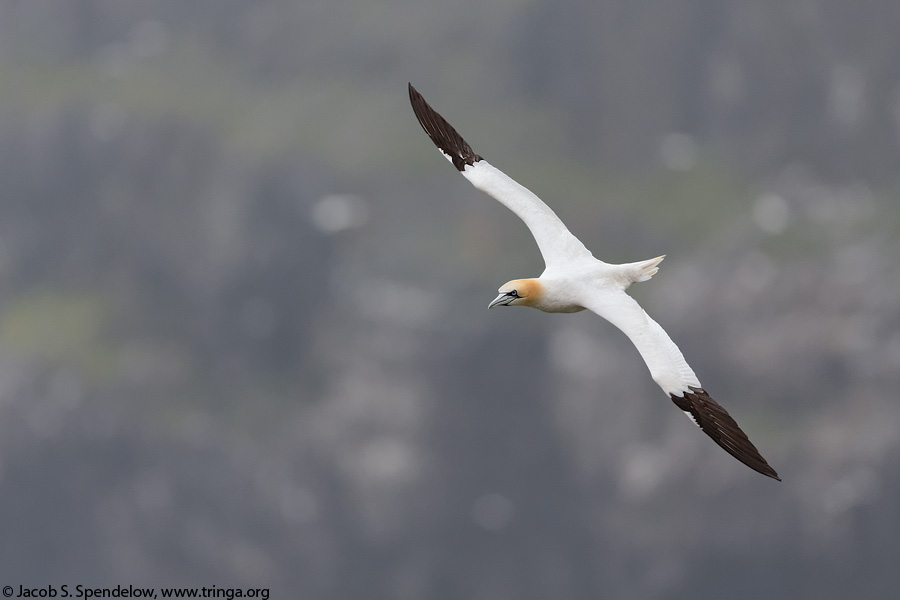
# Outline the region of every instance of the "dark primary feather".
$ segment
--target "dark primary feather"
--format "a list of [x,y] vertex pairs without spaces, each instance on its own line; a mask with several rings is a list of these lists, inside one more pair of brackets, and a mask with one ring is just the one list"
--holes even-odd
[[690,414],[702,430],[727,452],[746,465],[760,473],[777,480],[782,481],[775,471],[760,454],[731,416],[701,388],[689,386],[690,391],[685,393],[683,397],[671,395],[672,399],[680,409]]
[[466,165],[472,165],[482,159],[444,118],[440,115],[428,104],[420,93],[409,83],[409,90],[410,102],[419,122],[428,135],[441,151],[450,157],[454,165],[459,171],[463,171]]

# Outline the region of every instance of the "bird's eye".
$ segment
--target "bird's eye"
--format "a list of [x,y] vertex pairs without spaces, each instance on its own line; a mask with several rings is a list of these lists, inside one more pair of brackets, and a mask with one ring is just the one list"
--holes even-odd
[[507,294],[515,298],[518,298],[519,296],[517,292],[517,290],[513,290]]

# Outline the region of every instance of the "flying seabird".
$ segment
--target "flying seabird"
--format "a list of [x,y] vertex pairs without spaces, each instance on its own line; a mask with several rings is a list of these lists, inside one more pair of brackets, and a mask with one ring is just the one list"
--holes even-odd
[[596,259],[541,199],[479,156],[447,121],[433,109],[410,83],[409,94],[411,105],[420,124],[444,156],[477,188],[498,200],[523,220],[535,239],[545,262],[545,269],[539,277],[511,280],[499,288],[499,294],[488,306],[528,306],[547,312],[570,313],[588,309],[609,321],[627,335],[639,351],[656,383],[695,424],[727,452],[755,471],[780,481],[776,472],[760,454],[734,420],[705,390],[677,346],[657,322],[653,320],[625,290],[633,283],[649,280],[656,272],[664,256],[627,264],[610,264]]

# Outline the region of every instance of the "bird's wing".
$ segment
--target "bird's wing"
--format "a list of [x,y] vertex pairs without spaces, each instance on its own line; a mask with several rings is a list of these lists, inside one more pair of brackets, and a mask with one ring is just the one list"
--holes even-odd
[[409,88],[410,102],[420,124],[445,157],[477,188],[495,198],[521,218],[534,236],[548,269],[555,265],[566,266],[592,256],[582,243],[572,234],[558,217],[542,200],[479,156],[448,122],[431,107],[417,90],[410,83]]
[[584,306],[611,322],[628,336],[636,347],[647,365],[653,378],[674,403],[692,419],[696,425],[727,452],[752,469],[780,481],[778,475],[762,456],[727,411],[708,395],[676,345],[659,324],[648,315],[635,300],[622,290],[600,292],[592,295]]

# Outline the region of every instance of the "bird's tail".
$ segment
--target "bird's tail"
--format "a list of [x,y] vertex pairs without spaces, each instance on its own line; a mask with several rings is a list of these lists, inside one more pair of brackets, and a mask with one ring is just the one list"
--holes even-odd
[[655,258],[644,261],[637,262],[630,265],[634,267],[634,282],[640,282],[647,281],[659,271],[658,266],[666,256],[662,255]]

